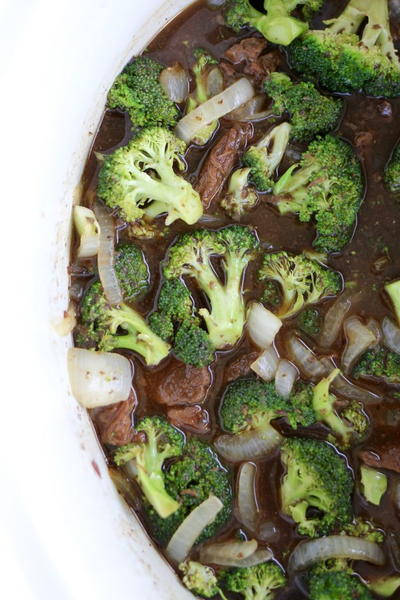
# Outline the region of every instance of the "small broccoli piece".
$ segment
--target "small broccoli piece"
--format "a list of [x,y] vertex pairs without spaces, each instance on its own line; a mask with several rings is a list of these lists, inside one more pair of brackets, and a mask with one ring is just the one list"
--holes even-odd
[[193,224],[202,216],[203,209],[199,195],[183,177],[175,173],[174,166],[183,171],[186,165],[181,157],[187,146],[166,128],[154,127],[142,131],[128,143],[105,157],[99,174],[98,195],[111,208],[118,208],[123,218],[129,221],[134,221],[145,215],[151,219],[167,212],[165,223],[168,226],[176,220],[181,219],[188,224]]
[[[212,68],[217,68],[218,60],[216,59],[205,50],[201,48],[196,48],[193,53],[196,62],[192,68],[195,80],[195,90],[189,95],[186,107],[186,114],[190,113],[194,109],[201,104],[207,101],[211,96],[207,83],[208,76]],[[218,119],[203,128],[193,137],[191,141],[196,144],[201,146],[206,144],[210,139],[218,127]]]
[[[136,311],[123,303],[117,307],[113,307],[107,302],[100,282],[94,282],[87,290],[82,301],[81,310],[81,321],[87,332],[87,338],[93,342],[89,345],[104,351],[110,351],[117,348],[133,350],[143,356],[148,365],[156,365],[168,355],[170,347],[152,331],[141,315]],[[128,333],[119,334],[120,328]]]
[[353,481],[344,459],[336,453],[332,446],[317,440],[297,438],[286,439],[282,447],[281,458],[286,471],[281,488],[282,510],[298,524],[298,530],[300,534],[312,537],[328,534],[334,529],[342,526],[351,521],[352,516],[351,503],[351,497],[353,489]]
[[382,577],[369,583],[368,588],[378,595],[386,598],[391,597],[397,590],[400,586],[400,576],[396,575],[394,576],[390,576]]
[[249,168],[242,168],[235,171],[230,178],[227,192],[222,200],[221,199],[220,205],[230,217],[236,220],[241,220],[239,219],[253,208],[254,208],[258,201],[258,197],[256,192],[248,183],[248,179],[251,169]]
[[170,316],[164,313],[158,312],[153,312],[148,318],[150,326],[153,332],[166,342],[170,342],[174,335],[174,325],[172,320]]
[[390,159],[385,168],[384,175],[384,180],[387,187],[393,194],[398,194],[400,190],[400,143],[398,143],[394,149]]
[[179,112],[176,106],[166,95],[159,81],[160,74],[164,67],[156,61],[148,57],[137,57],[132,63],[128,64],[114,82],[108,94],[108,107],[112,109],[120,109],[128,112],[133,125],[137,127],[147,127],[157,125],[168,127],[174,127],[179,117]]
[[135,239],[152,240],[163,237],[165,233],[165,228],[160,228],[158,222],[151,222],[144,219],[137,219],[136,221],[130,222],[125,230],[129,237],[129,239]]
[[398,325],[400,326],[400,280],[396,280],[385,285],[384,288],[390,299],[392,303]]
[[239,593],[246,600],[272,600],[275,595],[275,590],[286,585],[286,578],[280,566],[273,562],[267,562],[251,567],[242,567],[230,569],[223,571],[219,578],[219,582],[222,588],[227,591]]
[[400,65],[390,31],[388,0],[351,0],[338,18],[327,21],[328,27],[323,30],[312,30],[307,32],[289,48],[289,59],[292,67],[309,78],[316,78],[321,85],[334,92],[349,93],[362,90],[366,95],[391,97],[400,95]]
[[[278,252],[265,254],[258,275],[260,281],[271,280],[279,285],[282,294],[280,305],[276,313],[279,318],[288,318],[293,316],[308,305],[316,303],[326,297],[336,295],[342,290],[342,280],[340,274],[321,265],[316,261],[307,257],[303,254],[297,255],[291,255],[284,251]],[[268,287],[268,295],[263,299],[275,299],[271,292],[271,287]]]
[[[199,287],[206,295],[209,301],[210,309],[203,308],[199,310],[199,315],[204,318],[213,350],[235,344],[242,334],[245,321],[245,306],[242,290],[242,281],[247,265],[254,257],[259,245],[258,239],[250,229],[244,226],[232,225],[218,231],[200,230],[184,234],[170,249],[168,259],[164,269],[164,274],[167,279],[176,278],[187,275],[195,279]],[[226,281],[221,281],[214,270],[210,259],[215,255],[221,257]]]
[[144,506],[146,516],[150,531],[160,545],[165,547],[177,528],[192,510],[208,498],[210,494],[217,496],[224,505],[214,521],[206,527],[196,542],[198,543],[216,535],[221,528],[229,521],[232,513],[232,498],[231,473],[221,465],[217,456],[209,446],[197,439],[191,437],[184,448],[183,455],[174,462],[165,472],[165,487],[168,494],[180,504],[180,508],[167,519],[162,519],[150,505]]
[[400,383],[400,355],[383,347],[379,347],[369,350],[363,354],[360,360],[354,368],[352,375],[355,379],[362,378],[375,378],[382,379],[385,383],[396,385]]
[[282,176],[274,186],[274,201],[281,214],[298,213],[299,221],[308,222],[314,217],[317,233],[317,237],[313,244],[319,251],[334,252],[341,251],[351,238],[359,209],[363,198],[363,180],[360,164],[349,144],[334,136],[328,135],[312,142],[303,154],[299,164],[291,166]]
[[310,336],[318,335],[321,329],[322,319],[318,309],[308,308],[301,312],[297,320],[298,325],[303,332]]
[[177,331],[174,341],[173,350],[177,358],[183,362],[198,367],[208,366],[214,359],[214,351],[207,333],[198,324],[196,320],[185,320]]
[[282,123],[271,130],[255,145],[249,147],[243,156],[243,164],[250,169],[250,178],[257,190],[267,192],[271,191],[274,185],[273,179],[277,168],[278,168],[285,153],[288,144],[291,128],[288,123]]
[[342,100],[330,98],[321,94],[312,83],[307,82],[293,83],[285,73],[272,72],[264,82],[264,88],[267,94],[273,99],[272,112],[282,116],[288,112],[292,128],[290,134],[291,139],[307,142],[311,141],[316,135],[330,132],[338,126],[343,109],[343,104]]
[[387,489],[388,484],[388,480],[385,474],[364,465],[361,465],[360,469],[361,475],[361,482],[364,496],[367,501],[379,507],[381,500]]
[[179,569],[183,574],[182,581],[187,588],[195,594],[205,598],[211,598],[220,593],[222,598],[225,598],[219,587],[217,578],[212,568],[195,561],[187,561],[180,564]]
[[309,579],[309,600],[374,600],[367,587],[354,575],[342,572],[335,572],[315,573],[312,569]]
[[167,518],[179,509],[180,503],[166,491],[163,470],[164,463],[167,459],[181,455],[184,447],[184,437],[182,433],[171,425],[163,417],[145,417],[137,423],[136,431],[145,433],[147,441],[127,444],[118,448],[114,455],[114,460],[118,467],[134,459],[137,471],[137,480],[145,497],[161,518]]
[[[347,535],[355,537],[359,537],[375,543],[382,543],[384,540],[384,535],[382,531],[376,528],[369,522],[362,519],[358,517],[350,523],[345,525],[339,535]],[[349,559],[347,559],[350,563]]]
[[118,245],[115,251],[114,260],[114,268],[118,278],[123,296],[125,300],[129,300],[147,291],[149,287],[150,273],[142,250],[133,244],[124,243]]

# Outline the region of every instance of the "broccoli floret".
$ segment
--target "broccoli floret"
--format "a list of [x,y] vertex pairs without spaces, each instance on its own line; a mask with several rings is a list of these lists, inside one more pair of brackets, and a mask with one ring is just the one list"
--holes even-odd
[[374,505],[379,506],[381,500],[387,489],[388,483],[387,476],[383,473],[375,469],[362,465],[360,468],[363,494],[366,500]]
[[[344,526],[343,530],[340,533],[340,535],[346,535],[354,537],[359,537],[367,540],[371,542],[380,543],[384,542],[384,535],[382,531],[376,528],[369,522],[362,519],[358,517],[348,524]],[[348,563],[351,562],[347,558]],[[341,560],[339,559],[333,559],[336,560]]]
[[235,171],[230,178],[227,192],[221,201],[220,204],[227,214],[236,220],[241,220],[239,219],[253,208],[254,208],[258,201],[258,197],[256,192],[248,183],[248,178],[252,168],[242,168]]
[[267,562],[251,567],[242,567],[226,570],[221,573],[219,580],[221,587],[225,590],[233,592],[240,593],[244,600],[272,600],[275,595],[275,589],[282,587],[286,584],[286,578],[280,566],[273,562]]
[[243,164],[250,168],[250,178],[257,190],[267,192],[271,191],[274,185],[273,178],[278,167],[285,153],[289,139],[291,127],[288,123],[282,123],[275,127],[269,132],[255,145],[249,147],[243,156]]
[[314,336],[320,333],[322,322],[322,318],[318,310],[313,308],[307,308],[301,312],[297,320],[298,325],[303,332],[310,336]]
[[198,367],[208,366],[214,359],[214,352],[207,332],[201,328],[196,320],[186,320],[181,325],[177,331],[174,341],[173,350],[177,358],[183,362]]
[[[195,279],[199,287],[206,295],[209,301],[210,309],[203,308],[199,310],[199,315],[204,318],[212,347],[216,349],[235,344],[242,334],[245,321],[245,306],[242,290],[242,281],[244,273],[249,262],[254,257],[259,245],[258,239],[250,229],[244,226],[232,225],[218,231],[202,230],[184,234],[170,249],[168,259],[164,269],[164,274],[167,279],[176,278],[187,275]],[[211,260],[214,255],[222,257],[222,264],[225,275],[225,281],[221,281],[214,271]]]
[[142,250],[133,244],[124,243],[118,245],[115,251],[114,260],[114,269],[120,283],[121,291],[125,300],[129,300],[149,290],[150,272]]
[[339,17],[327,22],[328,27],[323,30],[314,30],[306,32],[300,39],[294,41],[289,50],[289,59],[293,68],[308,77],[314,77],[325,87],[334,92],[346,93],[361,90],[367,95],[391,97],[400,95],[400,65],[391,35],[388,8],[388,0],[351,0]]
[[183,575],[182,581],[187,588],[195,594],[205,598],[211,598],[220,593],[222,598],[224,598],[219,587],[217,578],[212,568],[195,561],[186,561],[178,566]]
[[163,227],[159,227],[159,223],[152,221],[148,221],[144,219],[138,219],[134,221],[129,223],[125,231],[128,235],[129,239],[134,239],[153,240],[164,236],[167,229]]
[[180,508],[167,519],[160,518],[156,511],[149,505],[144,506],[149,528],[153,536],[161,546],[165,546],[168,542],[177,528],[192,510],[208,498],[210,494],[215,495],[224,505],[214,521],[204,529],[196,544],[216,535],[221,528],[228,522],[232,513],[232,496],[231,473],[221,465],[217,456],[209,446],[198,439],[191,438],[184,448],[183,455],[174,462],[165,472],[165,487],[168,494],[180,504]]
[[168,127],[174,127],[179,117],[179,112],[176,106],[166,95],[159,81],[160,74],[164,67],[156,61],[148,57],[137,57],[132,63],[128,64],[114,82],[108,94],[108,107],[126,110],[129,114],[133,125],[137,127],[147,127],[157,125]]
[[133,221],[145,215],[151,219],[167,212],[165,224],[168,226],[179,218],[188,224],[193,224],[202,216],[203,209],[199,195],[188,181],[173,171],[176,166],[181,172],[186,167],[181,155],[185,150],[187,145],[168,130],[160,127],[154,127],[142,131],[125,146],[119,148],[111,154],[105,156],[99,175],[98,194],[110,208],[118,208],[126,221]]
[[337,137],[328,135],[312,142],[303,154],[299,164],[291,166],[282,176],[274,186],[275,202],[281,214],[297,213],[301,222],[308,222],[314,217],[318,236],[313,244],[319,251],[334,252],[341,251],[351,238],[363,196],[363,179],[360,165],[350,145]]
[[312,83],[307,82],[293,83],[285,73],[272,72],[263,84],[266,92],[273,100],[272,110],[274,114],[283,115],[288,112],[292,128],[290,134],[291,139],[307,142],[311,141],[316,135],[330,132],[338,126],[343,109],[343,104],[342,100],[330,98],[321,94]]
[[400,280],[396,280],[385,285],[384,287],[385,291],[388,295],[392,303],[397,322],[400,327]]
[[[148,365],[156,365],[168,355],[170,346],[154,333],[140,314],[124,303],[116,307],[111,306],[106,299],[100,282],[94,282],[87,290],[82,301],[81,310],[81,321],[87,332],[87,338],[93,341],[90,345],[104,351],[110,351],[117,348],[133,350],[143,356]],[[119,334],[120,329],[124,330],[126,334]]]
[[[308,305],[316,303],[326,297],[337,295],[342,289],[342,280],[340,274],[321,265],[317,261],[307,258],[304,254],[296,255],[291,255],[284,251],[265,254],[258,275],[260,280],[271,280],[279,284],[281,291],[281,302],[276,314],[281,318],[290,318]],[[267,295],[264,299],[271,297],[271,289],[269,286]]]
[[380,378],[388,384],[400,384],[400,355],[383,347],[378,347],[373,349],[372,349],[363,354],[360,360],[354,368],[352,375],[355,379],[362,378]]
[[387,187],[393,194],[398,194],[400,190],[400,143],[398,143],[393,151],[390,159],[385,168],[384,176],[384,180]]
[[[207,101],[212,95],[208,89],[207,81],[210,70],[218,65],[218,60],[216,59],[205,50],[201,48],[196,48],[193,53],[196,62],[192,67],[195,80],[195,90],[189,95],[186,107],[186,114],[189,113],[201,104]],[[198,145],[205,145],[210,139],[218,127],[218,119],[207,125],[194,136],[191,141]]]
[[353,481],[344,459],[336,453],[332,446],[317,440],[297,438],[286,439],[282,447],[281,458],[286,471],[281,488],[282,510],[298,524],[298,530],[300,534],[312,537],[328,534],[334,529],[342,526],[351,521],[352,516],[351,499],[353,488]]
[[343,572],[334,572],[316,573],[312,571],[309,577],[309,600],[374,600],[367,587],[354,575]]
[[145,417],[137,423],[136,430],[145,434],[146,440],[142,442],[131,443],[118,448],[114,455],[114,460],[118,467],[134,459],[137,472],[137,480],[145,497],[160,517],[164,519],[176,512],[181,504],[166,491],[165,486],[163,468],[164,463],[167,459],[181,455],[184,445],[184,435],[167,422],[163,417],[154,417]]

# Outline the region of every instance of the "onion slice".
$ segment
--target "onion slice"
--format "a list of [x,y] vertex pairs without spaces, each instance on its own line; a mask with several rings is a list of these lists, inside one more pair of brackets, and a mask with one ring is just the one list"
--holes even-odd
[[75,327],[77,322],[75,308],[71,301],[66,312],[65,310],[63,316],[60,320],[56,320],[52,323],[53,327],[57,334],[63,337],[68,335],[72,332]]
[[289,560],[288,569],[291,573],[305,569],[316,562],[323,561],[334,558],[344,558],[352,560],[361,560],[369,562],[376,565],[380,565],[384,564],[385,558],[382,550],[377,543],[361,538],[349,536],[334,535],[312,540],[300,542],[292,553]]
[[166,553],[169,559],[173,560],[179,563],[184,561],[198,538],[204,529],[214,521],[217,515],[223,507],[222,502],[215,496],[211,496],[204,501],[190,512],[190,513],[179,526],[170,540],[166,549]]
[[278,366],[279,360],[279,356],[274,346],[270,345],[249,367],[260,377],[265,381],[271,381],[274,379]]
[[264,307],[261,303],[253,302],[250,306],[247,315],[247,326],[248,332],[253,342],[258,346],[263,349],[269,348],[274,341],[276,335],[282,326],[282,321],[271,312]]
[[80,244],[77,253],[78,258],[86,258],[96,256],[99,250],[100,234],[100,226],[93,211],[81,205],[75,205],[73,211],[73,219],[75,227],[80,238]]
[[265,99],[266,99],[264,94],[258,94],[253,97],[240,107],[229,113],[223,117],[229,120],[236,121],[254,121],[262,119],[272,115],[271,110],[264,110],[265,104]]
[[385,316],[382,323],[383,341],[385,346],[390,350],[396,353],[400,353],[400,328],[395,325],[392,320]]
[[204,545],[200,549],[200,562],[204,564],[210,564],[210,563],[223,566],[231,566],[249,557],[257,550],[258,546],[257,540],[253,539],[248,541],[231,540],[219,543],[215,543]]
[[342,364],[344,372],[348,373],[353,365],[362,354],[369,348],[375,345],[378,341],[376,335],[372,330],[362,323],[359,317],[353,316],[345,320],[344,325],[344,330],[347,342],[345,349],[342,355]]
[[324,377],[327,373],[327,369],[306,344],[294,334],[290,334],[286,341],[286,346],[289,357],[305,376],[313,380],[318,380]]
[[296,367],[289,361],[285,359],[281,359],[278,366],[275,377],[275,388],[277,393],[284,398],[288,398],[292,391],[295,382],[298,376],[298,371]]
[[180,63],[175,63],[173,66],[164,68],[160,75],[160,83],[165,93],[171,101],[181,103],[186,100],[189,93],[189,76],[187,72]]
[[81,348],[70,348],[68,352],[68,367],[70,383],[73,395],[84,408],[93,408],[105,406],[127,400],[130,393],[132,382],[132,369],[130,361],[119,353],[97,352]]
[[245,462],[240,467],[238,475],[238,486],[237,504],[238,520],[247,528],[254,531],[256,527],[259,513],[256,496],[255,478],[256,476],[256,466],[250,462]]
[[267,562],[273,557],[272,551],[267,548],[258,549],[258,550],[248,557],[244,559],[236,561],[235,563],[232,561],[230,566],[237,567],[250,567]]
[[100,238],[98,254],[98,268],[100,280],[107,300],[112,306],[122,302],[122,294],[114,267],[114,244],[115,230],[113,217],[109,214],[104,206],[99,203],[95,205],[95,213],[100,226]]
[[331,348],[338,336],[343,324],[344,319],[352,304],[352,299],[348,292],[345,292],[339,296],[328,310],[325,315],[319,341],[320,346],[323,348]]
[[254,89],[250,82],[245,78],[241,78],[223,91],[200,105],[181,119],[178,123],[175,129],[176,135],[188,144],[201,129],[248,101],[254,94]]
[[263,457],[268,455],[282,443],[283,437],[271,426],[267,428],[241,432],[234,435],[223,434],[217,438],[214,445],[217,451],[222,457],[231,462],[241,462]]

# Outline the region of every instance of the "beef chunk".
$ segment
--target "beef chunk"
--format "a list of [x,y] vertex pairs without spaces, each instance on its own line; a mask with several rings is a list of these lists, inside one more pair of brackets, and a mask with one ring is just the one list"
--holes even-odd
[[244,61],[255,61],[265,49],[268,45],[266,40],[262,38],[250,37],[251,38],[246,38],[235,44],[225,51],[225,57],[234,64],[238,64]]
[[126,401],[121,402],[102,408],[92,411],[93,419],[99,435],[100,439],[103,444],[122,445],[129,443],[134,439],[134,431],[132,425],[132,412],[136,403],[136,396],[133,390]]
[[208,367],[198,368],[176,361],[173,367],[169,367],[166,373],[161,373],[161,376],[153,387],[152,394],[154,398],[158,403],[169,406],[178,405],[199,404],[203,402],[206,396],[208,389],[211,384],[211,374]]
[[208,412],[199,405],[194,405],[190,406],[169,408],[167,414],[170,422],[177,427],[195,433],[201,434],[208,433],[210,429],[209,418]]
[[242,353],[238,356],[233,359],[228,365],[225,371],[225,382],[227,383],[241,377],[248,376],[251,372],[250,366],[258,357],[260,352],[252,352],[248,353]]
[[359,455],[362,461],[368,466],[375,468],[381,468],[386,469],[400,473],[400,444],[398,447],[390,445],[388,445],[372,451],[370,450],[361,451]]

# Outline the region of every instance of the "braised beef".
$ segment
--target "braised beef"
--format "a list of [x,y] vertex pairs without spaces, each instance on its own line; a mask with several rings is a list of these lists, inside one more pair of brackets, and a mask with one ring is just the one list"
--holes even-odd
[[93,411],[93,415],[96,427],[98,431],[100,439],[103,444],[117,445],[121,445],[129,443],[134,439],[134,432],[132,424],[132,413],[136,403],[136,394],[132,391],[128,399],[125,401],[110,405],[100,409]]
[[157,379],[151,393],[153,399],[160,404],[171,406],[177,405],[200,404],[204,401],[212,380],[210,370],[206,367],[198,368],[176,361],[175,365],[170,367],[167,372]]
[[368,466],[375,468],[381,468],[386,469],[400,473],[400,442],[398,446],[389,444],[376,450],[364,450],[359,453],[361,460]]
[[243,377],[252,373],[250,366],[259,356],[259,352],[254,352],[246,353],[248,352],[240,354],[232,361],[227,364],[224,374],[225,379],[226,383],[234,380],[240,377]]
[[190,406],[169,408],[167,414],[170,422],[177,427],[185,431],[189,431],[193,433],[202,434],[208,433],[210,430],[210,425],[208,412],[199,405],[194,405]]

